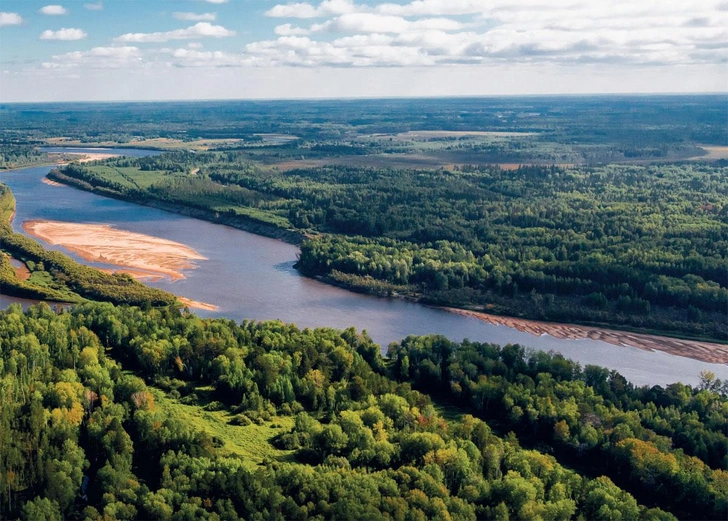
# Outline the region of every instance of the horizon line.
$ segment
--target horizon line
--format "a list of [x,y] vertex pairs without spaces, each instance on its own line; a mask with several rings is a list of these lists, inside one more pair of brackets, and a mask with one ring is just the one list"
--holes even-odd
[[183,98],[131,99],[85,100],[81,99],[59,100],[13,101],[0,101],[0,105],[84,103],[90,104],[99,103],[164,103],[181,102],[185,103],[204,102],[245,102],[308,101],[312,102],[321,101],[358,101],[381,100],[433,100],[456,99],[522,98],[565,98],[572,97],[577,98],[600,97],[671,97],[694,96],[728,96],[728,90],[724,91],[670,92],[635,92],[631,93],[611,92],[576,93],[489,94],[455,95],[410,96],[370,96],[308,97],[290,97],[272,98],[258,97],[236,98]]

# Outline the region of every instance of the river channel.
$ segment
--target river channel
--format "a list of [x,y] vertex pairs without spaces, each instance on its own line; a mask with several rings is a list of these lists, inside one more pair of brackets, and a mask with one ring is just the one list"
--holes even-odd
[[[503,344],[516,343],[535,349],[558,352],[585,365],[594,364],[616,369],[635,384],[663,385],[678,381],[695,384],[701,370],[709,369],[722,379],[728,378],[728,366],[707,363],[669,354],[613,345],[591,339],[571,340],[557,339],[547,335],[537,336],[504,326],[488,324],[480,320],[397,299],[378,298],[354,293],[301,276],[293,267],[298,251],[295,246],[228,227],[152,208],[104,197],[65,186],[51,186],[42,182],[50,166],[28,168],[0,173],[0,181],[11,187],[17,202],[17,210],[13,224],[15,230],[22,233],[21,224],[28,220],[42,219],[80,223],[110,224],[120,229],[164,238],[186,244],[208,259],[197,262],[197,267],[186,271],[184,279],[176,281],[162,280],[148,284],[191,299],[220,306],[218,311],[196,311],[200,316],[224,316],[235,320],[250,319],[261,320],[278,319],[305,327],[363,328],[386,352],[386,346],[411,334],[441,334],[458,341],[465,339]],[[114,153],[137,156],[155,153],[147,150],[115,149]],[[96,266],[104,265],[86,262],[64,248],[43,243],[45,247],[60,250],[81,262]],[[56,148],[48,151],[97,152],[101,150]],[[5,307],[12,299],[0,295],[0,305]]]

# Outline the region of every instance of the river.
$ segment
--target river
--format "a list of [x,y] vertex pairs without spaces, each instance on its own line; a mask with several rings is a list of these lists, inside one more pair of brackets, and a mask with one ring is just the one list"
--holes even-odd
[[[305,327],[364,328],[374,340],[384,347],[409,335],[436,333],[458,341],[465,339],[503,344],[516,343],[535,349],[558,352],[585,365],[594,364],[616,369],[636,385],[663,385],[678,381],[695,385],[701,370],[712,370],[720,379],[728,379],[728,365],[711,364],[668,354],[612,345],[598,340],[564,340],[545,335],[539,337],[504,326],[491,325],[476,319],[397,299],[384,299],[354,293],[301,276],[293,267],[298,251],[295,246],[235,229],[164,211],[104,197],[65,186],[51,186],[41,182],[50,168],[45,165],[0,173],[0,180],[11,188],[18,203],[14,224],[15,231],[23,232],[20,225],[26,220],[43,219],[71,222],[109,224],[121,229],[160,237],[189,245],[209,260],[197,261],[198,268],[185,271],[186,278],[175,282],[161,280],[151,285],[191,299],[219,306],[219,312],[197,311],[200,316],[223,316],[237,320],[248,319],[263,320],[278,319]],[[138,156],[156,153],[148,150],[114,149],[119,154]],[[88,263],[63,248],[43,243],[48,248],[57,249],[86,264],[103,267],[103,264]],[[96,152],[100,149],[51,148],[47,151]],[[0,304],[6,306],[12,299],[0,296]]]

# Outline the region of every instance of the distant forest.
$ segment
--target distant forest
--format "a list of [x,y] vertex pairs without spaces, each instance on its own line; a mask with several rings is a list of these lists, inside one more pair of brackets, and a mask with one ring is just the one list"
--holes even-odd
[[39,142],[45,138],[62,136],[80,139],[85,142],[114,141],[122,145],[136,138],[207,139],[245,138],[258,134],[280,133],[317,141],[350,139],[358,135],[373,134],[393,134],[410,131],[515,131],[544,133],[551,142],[599,145],[618,145],[634,151],[644,147],[658,148],[683,143],[728,145],[728,135],[725,124],[727,110],[724,95],[638,96],[606,96],[508,97],[482,98],[289,101],[233,101],[126,103],[77,103],[0,104],[0,117],[3,122],[0,137],[5,142]]

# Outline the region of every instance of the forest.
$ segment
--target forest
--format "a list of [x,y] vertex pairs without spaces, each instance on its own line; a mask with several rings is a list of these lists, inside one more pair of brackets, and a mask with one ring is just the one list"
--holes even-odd
[[48,153],[42,151],[39,147],[28,144],[20,145],[15,143],[7,144],[0,142],[0,170],[4,170],[29,166],[36,164],[49,164],[53,162]]
[[459,519],[570,519],[651,520],[724,518],[728,508],[728,481],[725,426],[728,421],[728,385],[705,372],[697,388],[681,384],[635,388],[616,372],[593,366],[581,367],[559,355],[525,351],[521,346],[450,342],[441,336],[411,337],[391,345],[387,359],[365,333],[329,329],[303,330],[276,321],[259,323],[200,318],[173,307],[148,309],[87,302],[70,309],[52,311],[45,303],[23,311],[15,304],[0,313],[0,390],[5,398],[0,413],[0,516],[25,520],[96,519]]
[[725,314],[728,302],[728,167],[709,162],[557,167],[531,164],[510,171],[493,165],[474,165],[432,170],[364,167],[337,165],[281,170],[250,160],[244,151],[199,153],[177,152],[142,158],[119,158],[92,165],[71,164],[49,177],[86,189],[139,202],[200,210],[202,218],[296,232],[305,237],[297,266],[301,272],[350,289],[386,296],[403,295],[433,304],[463,307],[528,318],[598,324],[724,341],[728,336]]

